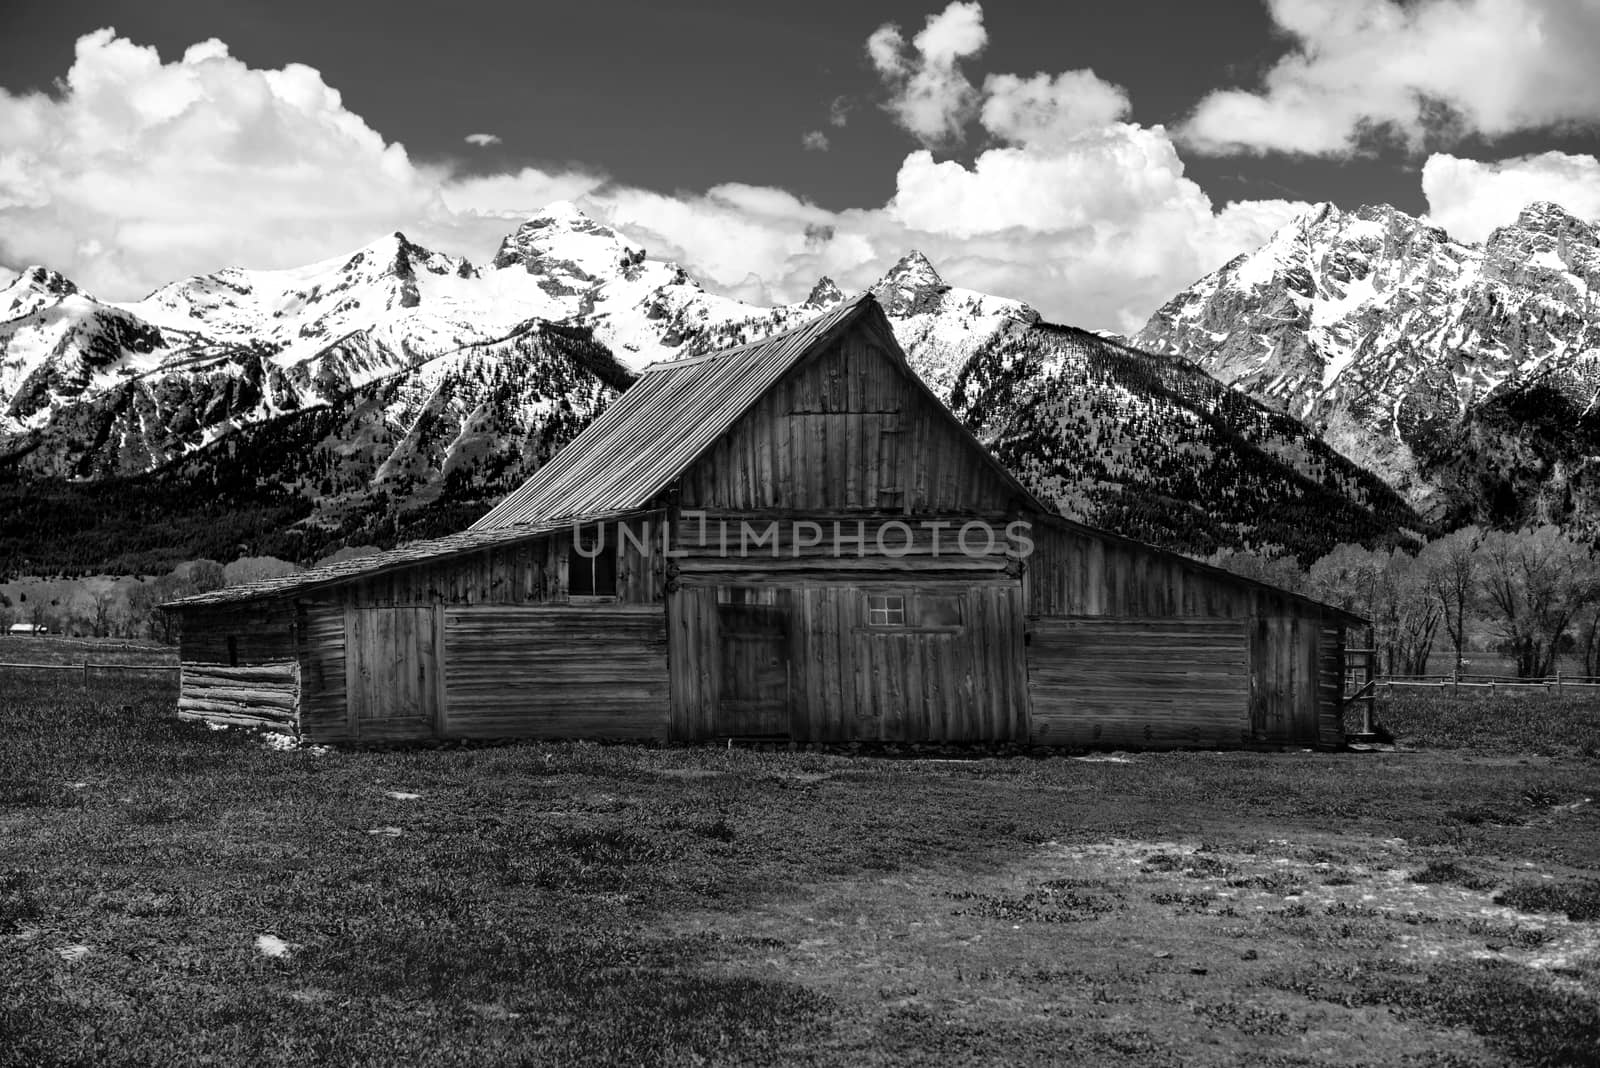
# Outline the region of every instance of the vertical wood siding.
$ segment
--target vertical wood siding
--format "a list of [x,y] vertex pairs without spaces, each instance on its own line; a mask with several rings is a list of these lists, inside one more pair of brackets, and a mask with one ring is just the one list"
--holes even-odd
[[665,623],[659,608],[616,606],[575,608],[492,606],[443,608],[445,683],[443,734],[453,737],[597,738],[663,739],[667,732],[668,689]]
[[[869,585],[816,583],[776,588],[774,611],[786,619],[787,642],[788,736],[801,741],[978,741],[1026,739],[1028,727],[1019,585],[1002,581],[973,585],[928,582],[879,575]],[[721,631],[728,613],[720,609],[715,587],[685,586],[669,596],[672,670],[672,735],[681,739],[703,739],[733,733],[722,689],[727,681],[762,672],[759,666],[725,663],[729,655],[767,655],[768,643],[724,641]],[[940,598],[959,607],[960,623],[949,627],[873,627],[868,624],[866,598],[876,592],[904,597],[908,613],[915,613],[919,598]],[[768,722],[764,711],[752,726]]]
[[297,664],[291,662],[238,666],[190,662],[181,663],[179,717],[229,725],[259,727],[291,734],[298,731],[299,681]]
[[1032,699],[1034,740],[1045,744],[1121,746],[1133,748],[1234,747],[1251,740],[1249,660],[1244,621],[1148,618],[1056,619],[1035,621],[1028,646],[1028,677]]
[[[330,595],[350,605],[376,606],[442,603],[456,605],[501,604],[510,605],[561,602],[568,596],[567,573],[573,538],[569,529],[521,541],[435,561],[428,561],[352,581]],[[662,512],[604,524],[606,551],[618,551],[617,601],[624,603],[648,604],[661,602],[664,573],[659,541]],[[585,546],[596,545],[594,526],[584,527]],[[619,529],[626,526],[631,536],[624,536]]]
[[680,477],[682,505],[687,508],[755,510],[772,509],[835,511],[874,510],[905,513],[1006,511],[1014,494],[977,450],[866,331],[857,330],[789,372]]
[[442,690],[437,625],[438,610],[432,606],[348,607],[345,612],[346,686],[349,737],[361,742],[427,739],[435,736],[440,716]]

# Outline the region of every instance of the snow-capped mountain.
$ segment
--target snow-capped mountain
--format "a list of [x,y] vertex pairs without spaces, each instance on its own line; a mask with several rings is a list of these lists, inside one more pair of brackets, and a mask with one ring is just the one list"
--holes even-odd
[[[1187,357],[1221,380],[1312,424],[1339,451],[1383,476],[1425,514],[1444,521],[1600,518],[1600,499],[1572,490],[1597,450],[1583,444],[1600,394],[1600,227],[1576,219],[1557,205],[1538,202],[1480,246],[1455,242],[1444,232],[1385,205],[1345,213],[1325,204],[1280,229],[1262,248],[1237,258],[1166,303],[1132,341],[1141,349]],[[1530,403],[1566,425],[1535,432],[1526,416]]]
[[[0,294],[0,454],[35,475],[89,477],[154,470],[245,426],[332,402],[346,393],[451,353],[473,352],[547,321],[582,328],[630,368],[755,339],[788,327],[844,299],[836,284],[822,278],[805,302],[768,309],[710,293],[677,263],[650,259],[643,247],[564,202],[547,207],[508,235],[486,267],[420,247],[398,232],[345,256],[289,270],[226,269],[166,285],[140,301],[120,304],[98,301],[46,267],[32,267]],[[959,363],[996,332],[1038,319],[1027,305],[947,286],[921,255],[912,253],[878,283],[912,355],[936,385],[947,385]]]
[[947,285],[923,253],[912,250],[871,289],[892,321],[898,341],[923,378],[942,396],[947,398],[958,374],[974,353],[998,338],[1021,332],[1041,320],[1038,312],[1021,302]]
[[951,396],[953,409],[1021,480],[1064,515],[1154,543],[1205,556],[1227,546],[1291,553],[1308,563],[1338,542],[1391,543],[1412,539],[1425,525],[1383,481],[1334,451],[1299,421],[1223,385],[1187,361],[1148,354],[1086,331],[1041,322],[987,344],[960,368]]
[[[47,540],[77,507],[93,532],[63,535],[80,558],[135,552],[134,560],[249,551],[308,560],[345,542],[393,540],[461,528],[515,486],[611,401],[641,365],[751,341],[809,318],[846,298],[836,283],[823,277],[803,302],[766,309],[710,293],[679,264],[651,259],[639,244],[563,202],[536,214],[507,236],[487,266],[432,252],[395,233],[350,254],[289,271],[227,269],[164,286],[142,300],[121,305],[98,301],[46,269],[31,269],[0,294],[0,462],[14,481],[0,480],[0,512],[33,506],[15,479],[49,479],[56,504],[26,521]],[[1109,339],[1046,323],[1025,303],[947,285],[928,258],[913,250],[872,286],[915,370],[1037,491],[1072,516],[1202,554],[1223,545],[1274,544],[1311,556],[1335,539],[1392,540],[1421,523],[1385,486],[1334,453],[1299,425],[1179,362],[1158,360]]]

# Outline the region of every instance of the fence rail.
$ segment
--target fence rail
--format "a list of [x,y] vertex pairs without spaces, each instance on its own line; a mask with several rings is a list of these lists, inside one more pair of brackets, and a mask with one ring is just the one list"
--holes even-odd
[[69,672],[77,674],[86,681],[91,672],[136,673],[168,673],[177,682],[182,668],[177,663],[145,664],[96,663],[86,660],[78,663],[54,664],[22,663],[0,663],[0,670],[56,672]]
[[1395,688],[1408,688],[1459,691],[1463,690],[1520,691],[1592,693],[1600,690],[1600,677],[1556,675],[1538,678],[1524,678],[1502,675],[1437,674],[1433,675],[1383,676],[1377,680],[1379,685],[1391,691]]

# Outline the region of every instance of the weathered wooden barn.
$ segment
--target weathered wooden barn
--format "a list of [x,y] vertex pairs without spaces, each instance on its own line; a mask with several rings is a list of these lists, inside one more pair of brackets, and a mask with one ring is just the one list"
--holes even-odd
[[467,532],[277,579],[194,596],[167,606],[181,621],[182,715],[274,726],[322,743],[465,737],[698,739],[761,737],[808,741],[1008,741],[1128,747],[1338,746],[1345,630],[1362,621],[1335,608],[1059,517],[989,455],[909,367],[881,309],[869,295],[761,343],[653,366],[582,434]]

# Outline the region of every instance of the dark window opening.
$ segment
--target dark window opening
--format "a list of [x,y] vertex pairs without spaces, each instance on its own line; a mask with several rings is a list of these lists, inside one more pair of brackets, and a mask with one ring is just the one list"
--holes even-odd
[[[617,584],[617,566],[615,545],[607,544],[595,555],[587,556],[575,549],[569,556],[568,593],[572,596],[615,596]],[[582,543],[590,548],[595,543],[591,540],[586,540]]]
[[238,666],[238,660],[237,637],[231,635],[226,638],[229,666]]
[[923,628],[959,628],[962,624],[961,600],[953,596],[940,596],[922,595],[916,599],[916,626]]

